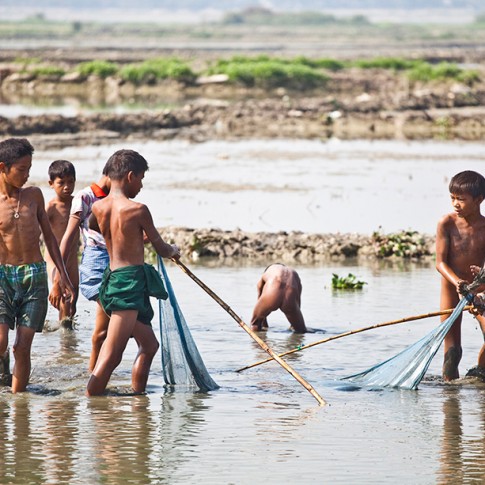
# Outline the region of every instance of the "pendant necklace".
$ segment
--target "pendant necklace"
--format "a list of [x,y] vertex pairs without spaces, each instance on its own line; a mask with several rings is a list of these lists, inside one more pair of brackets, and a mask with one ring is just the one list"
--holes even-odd
[[19,213],[20,203],[20,198],[21,192],[19,188],[18,197],[18,202],[16,210],[14,210],[13,216],[15,219],[19,219],[20,215]]

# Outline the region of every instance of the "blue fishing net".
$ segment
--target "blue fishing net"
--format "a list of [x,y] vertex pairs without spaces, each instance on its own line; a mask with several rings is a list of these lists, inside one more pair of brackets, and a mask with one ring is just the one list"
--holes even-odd
[[176,299],[174,291],[161,258],[158,257],[158,269],[169,296],[167,300],[159,300],[160,329],[161,339],[161,351],[162,367],[165,383],[172,386],[196,387],[203,392],[214,390],[219,387],[209,374],[201,357]]
[[361,386],[382,387],[390,387],[415,390],[424,376],[433,358],[438,350],[446,335],[457,318],[462,312],[466,304],[474,298],[469,293],[466,297],[462,298],[450,316],[437,327],[424,337],[395,356],[360,373],[344,377],[343,379],[357,384]]

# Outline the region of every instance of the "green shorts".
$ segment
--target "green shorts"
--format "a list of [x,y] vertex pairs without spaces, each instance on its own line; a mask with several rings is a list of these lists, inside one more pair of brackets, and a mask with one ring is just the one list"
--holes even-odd
[[43,260],[42,262],[20,265],[0,265],[0,323],[7,323],[12,330],[17,326],[24,326],[32,329],[40,333],[43,329],[48,306],[48,281],[46,269],[46,264]]
[[99,300],[105,312],[110,316],[113,311],[122,310],[138,310],[138,321],[151,326],[151,321],[154,315],[150,300],[150,295],[159,299],[167,299],[168,295],[166,291],[160,276],[153,266],[145,264],[122,267],[111,271],[109,267],[105,270],[99,293]]

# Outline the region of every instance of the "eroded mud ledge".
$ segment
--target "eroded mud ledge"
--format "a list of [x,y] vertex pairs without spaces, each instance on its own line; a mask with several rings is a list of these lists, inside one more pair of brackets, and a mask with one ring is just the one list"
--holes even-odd
[[[214,228],[206,229],[195,229],[183,227],[170,226],[159,230],[163,238],[168,242],[177,244],[180,248],[184,259],[195,261],[208,258],[225,259],[229,258],[254,262],[281,262],[291,264],[297,262],[306,264],[350,258],[363,258],[370,259],[381,258],[423,260],[432,260],[434,256],[435,236],[414,233],[416,232],[402,233],[400,238],[402,242],[398,245],[392,235],[365,235],[354,233],[314,234],[299,232],[280,232],[274,233],[262,232],[252,233],[239,230],[226,231]],[[402,235],[408,234],[408,238]]]

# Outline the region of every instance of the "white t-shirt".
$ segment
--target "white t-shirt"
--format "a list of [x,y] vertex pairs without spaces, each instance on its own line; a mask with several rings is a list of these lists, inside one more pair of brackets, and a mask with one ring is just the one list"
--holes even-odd
[[106,195],[98,185],[93,183],[93,184],[77,192],[72,201],[70,215],[78,215],[80,218],[80,225],[84,246],[95,246],[103,248],[106,248],[106,243],[102,235],[98,232],[88,227],[89,218],[92,212],[92,205],[98,200],[103,199]]

